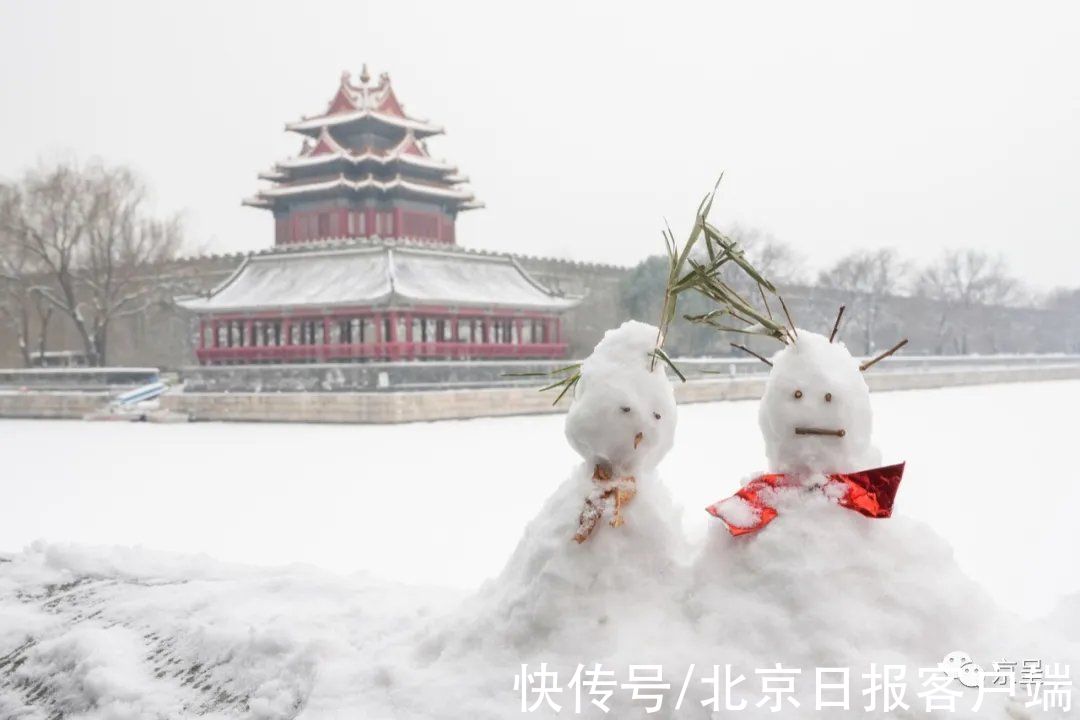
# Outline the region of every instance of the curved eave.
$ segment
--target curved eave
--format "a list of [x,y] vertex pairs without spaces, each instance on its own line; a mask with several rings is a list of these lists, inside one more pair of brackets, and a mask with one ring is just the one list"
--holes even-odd
[[273,205],[272,201],[263,198],[258,195],[246,198],[244,198],[241,203],[244,206],[266,209],[272,209]]
[[338,190],[357,192],[368,190],[374,190],[385,193],[400,191],[424,197],[434,197],[466,204],[475,202],[474,194],[454,188],[438,188],[398,179],[387,182],[382,182],[371,178],[360,181],[352,181],[342,178],[333,180],[294,186],[282,186],[259,191],[255,197],[244,201],[244,204],[266,207],[270,205],[256,205],[257,202],[268,203],[278,199],[304,196]]
[[326,127],[334,127],[371,121],[406,130],[412,130],[417,138],[440,134],[445,131],[442,127],[420,120],[409,118],[404,118],[368,110],[358,110],[358,111],[318,116],[287,124],[285,129],[315,138]]
[[[408,154],[385,155],[381,156],[369,153],[357,156],[342,153],[292,158],[277,163],[277,168],[294,169],[316,167],[326,164],[332,164],[336,162],[345,162],[357,167],[365,163],[374,163],[384,166],[399,162],[417,167],[449,173],[457,173],[457,167],[437,160]],[[279,179],[284,178],[284,174],[277,170],[273,170],[259,175],[265,179]],[[277,177],[268,177],[272,175]]]
[[175,299],[176,304],[189,312],[208,315],[228,315],[252,313],[280,313],[298,314],[339,309],[364,309],[374,307],[444,307],[452,309],[467,309],[479,311],[490,310],[520,310],[536,312],[561,313],[572,309],[581,303],[581,298],[559,298],[553,303],[541,304],[514,303],[510,304],[490,303],[471,303],[458,300],[414,299],[394,292],[369,301],[358,302],[354,301],[335,303],[303,303],[282,305],[234,306],[222,308],[209,308],[203,304],[211,298],[200,296],[192,299],[179,297]]
[[[423,249],[385,244],[360,248],[303,250],[295,253],[272,253],[262,256],[248,256],[230,276],[205,295],[178,297],[175,301],[187,310],[205,315],[227,315],[260,312],[300,314],[310,310],[318,312],[330,309],[399,306],[482,310],[517,310],[560,313],[576,306],[581,298],[556,295],[530,275],[514,257],[502,255],[481,256],[439,249]],[[315,282],[316,293],[303,289]]]

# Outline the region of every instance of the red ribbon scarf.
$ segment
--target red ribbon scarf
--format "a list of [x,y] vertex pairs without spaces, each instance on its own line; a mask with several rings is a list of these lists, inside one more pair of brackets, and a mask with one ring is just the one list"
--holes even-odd
[[[872,518],[886,518],[891,516],[893,503],[901,480],[905,463],[851,473],[828,474],[828,486],[837,483],[845,486],[843,493],[838,499],[838,504]],[[756,521],[747,526],[736,525],[723,516],[720,507],[725,500],[706,507],[707,512],[723,521],[731,534],[735,536],[758,531],[778,516],[776,509],[768,505],[761,497],[763,491],[787,487],[797,487],[801,483],[785,474],[767,474],[755,478],[737,492],[733,497],[741,498],[756,514]]]

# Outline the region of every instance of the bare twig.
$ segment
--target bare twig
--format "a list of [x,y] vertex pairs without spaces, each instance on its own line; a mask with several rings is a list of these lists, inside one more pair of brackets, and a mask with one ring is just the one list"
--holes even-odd
[[795,428],[795,435],[833,436],[838,437],[844,437],[847,432],[843,429],[827,429],[800,427]]
[[860,371],[865,371],[880,361],[892,355],[908,343],[908,339],[905,338],[888,350],[865,362],[859,367]]
[[773,363],[769,360],[756,352],[743,345],[736,343],[731,343],[732,346],[749,354],[756,358],[772,368]]
[[832,343],[837,335],[838,329],[845,310],[846,305],[840,305],[838,313],[832,331],[829,337],[829,342]]
[[792,338],[793,342],[797,339],[798,335],[796,327],[791,315],[782,296],[777,295],[788,323],[793,334]]

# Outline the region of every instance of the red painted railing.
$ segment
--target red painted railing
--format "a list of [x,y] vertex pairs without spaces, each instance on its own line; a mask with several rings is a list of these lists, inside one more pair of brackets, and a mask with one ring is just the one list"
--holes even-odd
[[481,359],[535,358],[540,359],[554,359],[566,356],[568,347],[565,343],[504,344],[500,343],[478,344],[459,342],[393,342],[387,343],[221,347],[200,348],[196,352],[199,362],[205,364],[268,362],[319,362],[339,360]]

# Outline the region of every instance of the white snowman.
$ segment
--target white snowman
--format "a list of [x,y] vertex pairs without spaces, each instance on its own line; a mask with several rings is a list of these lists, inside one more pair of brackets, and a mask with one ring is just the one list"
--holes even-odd
[[[693,618],[700,635],[716,641],[716,655],[739,665],[760,668],[779,662],[794,668],[866,667],[875,662],[920,669],[950,647],[966,647],[981,656],[997,653],[1007,657],[1022,643],[1023,633],[958,566],[947,543],[929,527],[908,518],[872,519],[889,517],[903,466],[878,467],[882,457],[873,444],[870,394],[863,375],[880,357],[861,363],[836,339],[794,328],[786,346],[766,361],[772,365],[758,414],[767,458],[767,471],[750,479],[734,496],[708,508],[722,523],[712,523],[701,551],[690,569],[690,586],[684,601],[686,617]],[[977,686],[981,672],[968,656],[955,656],[955,691]],[[1006,697],[988,699],[981,717],[1005,718]],[[813,686],[808,683],[795,694],[804,707],[813,707]],[[959,702],[957,717],[971,717],[974,693]],[[751,705],[747,717],[769,716]],[[867,717],[859,708],[849,715]]]
[[650,473],[673,444],[676,410],[673,390],[662,365],[658,365],[651,356],[656,337],[656,328],[636,321],[630,321],[607,333],[581,367],[581,376],[575,387],[575,397],[566,419],[565,434],[570,444],[592,470],[589,479],[592,483],[584,500],[574,538],[579,544],[587,541],[603,519],[615,528],[623,526],[625,509],[636,495],[639,475]]
[[708,508],[709,512],[724,521],[735,535],[760,529],[776,516],[775,504],[808,489],[820,489],[825,496],[872,517],[888,517],[903,465],[880,468],[881,455],[872,442],[872,417],[869,388],[862,374],[874,361],[860,365],[843,344],[830,337],[800,329],[792,333],[793,341],[768,360],[771,369],[759,410],[759,421],[769,466],[766,474],[752,479],[735,495]]
[[657,333],[656,327],[631,320],[606,334],[582,365],[565,425],[566,439],[583,460],[549,498],[528,526],[502,573],[481,590],[484,633],[520,647],[558,638],[565,631],[564,643],[585,642],[580,633],[563,625],[566,618],[594,617],[598,633],[615,629],[616,623],[604,626],[620,605],[628,605],[624,613],[648,612],[643,588],[659,587],[672,578],[678,560],[685,555],[680,512],[657,476],[656,466],[672,446],[677,417],[673,389],[662,362],[652,363]]

